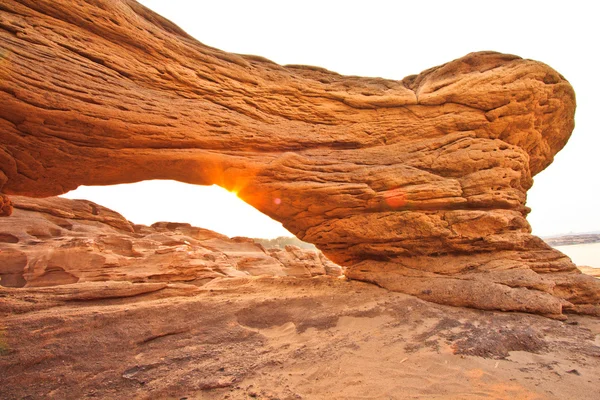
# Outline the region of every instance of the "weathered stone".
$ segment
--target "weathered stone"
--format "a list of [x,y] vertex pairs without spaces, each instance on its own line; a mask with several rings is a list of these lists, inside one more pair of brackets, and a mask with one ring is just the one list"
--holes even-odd
[[[247,238],[230,239],[223,235],[204,229],[194,227],[189,224],[160,222],[149,227],[140,225],[134,226],[119,214],[88,201],[58,198],[36,199],[14,196],[15,210],[11,217],[0,220],[0,248],[0,286],[11,287],[43,287],[92,282],[129,282],[138,283],[155,282],[172,283],[183,282],[200,286],[216,278],[263,275],[280,276],[290,275],[308,277],[328,274],[338,276],[342,274],[341,267],[326,270],[315,251],[296,249],[284,258],[271,255],[260,245]],[[307,264],[315,266],[303,269],[304,274],[297,274],[297,268]]]
[[592,306],[600,303],[600,282],[581,274],[569,259],[530,234],[525,201],[533,176],[545,168],[567,141],[573,128],[575,99],[572,87],[560,74],[542,63],[509,55],[488,52],[472,54],[399,81],[343,76],[320,68],[299,66],[283,67],[259,57],[230,54],[202,45],[170,22],[131,0],[101,0],[93,2],[18,0],[0,6],[0,41],[3,51],[0,62],[0,192],[44,197],[63,193],[80,185],[105,185],[152,179],[171,179],[198,184],[217,184],[238,193],[241,198],[278,221],[301,239],[316,244],[332,261],[348,266],[347,276],[448,304],[558,315],[582,301]]
[[281,262],[285,267],[286,275],[301,277],[310,277],[329,274],[336,276],[342,274],[342,269],[325,258],[321,252],[303,249],[293,245],[288,245],[283,249],[268,249],[269,254]]
[[12,213],[12,203],[8,197],[2,194],[0,194],[0,216],[10,216]]

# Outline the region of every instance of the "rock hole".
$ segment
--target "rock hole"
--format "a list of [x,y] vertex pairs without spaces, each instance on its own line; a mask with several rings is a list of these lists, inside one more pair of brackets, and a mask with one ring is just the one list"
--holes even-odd
[[21,251],[10,249],[4,249],[0,254],[0,286],[9,287],[24,287],[26,283],[24,276],[24,271],[28,261],[27,256]]
[[[186,228],[190,225],[207,229],[232,237],[238,236],[270,239],[280,237],[294,237],[282,225],[243,201],[235,194],[216,185],[202,186],[167,180],[157,180],[108,186],[81,186],[76,190],[62,196],[73,199],[86,199],[120,213],[126,218],[136,224],[152,225],[162,221],[169,221],[165,228],[172,230]],[[291,200],[279,195],[271,200],[280,207],[285,207]],[[70,229],[55,218],[54,223],[65,229]]]
[[79,281],[79,278],[65,271],[63,268],[54,266],[52,267],[48,267],[42,275],[30,281],[29,282],[29,286],[34,287],[55,286],[76,283]]

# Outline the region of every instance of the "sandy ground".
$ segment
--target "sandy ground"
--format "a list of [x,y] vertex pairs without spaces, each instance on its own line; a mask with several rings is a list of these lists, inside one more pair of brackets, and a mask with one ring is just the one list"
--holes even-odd
[[331,278],[310,279],[261,277],[216,280],[200,288],[174,285],[158,290],[138,290],[136,285],[120,283],[118,290],[106,290],[111,283],[63,286],[58,289],[0,289],[0,399],[79,399],[83,398],[130,399],[474,399],[600,399],[600,318],[573,316],[564,322],[528,314],[489,312],[436,305],[367,284]]

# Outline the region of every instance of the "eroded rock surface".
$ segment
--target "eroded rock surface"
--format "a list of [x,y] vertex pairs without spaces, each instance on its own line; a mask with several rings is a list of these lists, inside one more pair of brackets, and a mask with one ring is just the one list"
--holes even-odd
[[93,2],[18,0],[0,6],[0,140],[0,192],[41,197],[59,194],[81,185],[104,185],[152,179],[171,179],[198,184],[218,184],[237,193],[249,203],[280,222],[301,239],[315,244],[333,261],[348,267],[348,276],[438,302],[487,309],[515,310],[561,316],[563,310],[600,313],[600,282],[579,272],[567,257],[530,234],[525,199],[533,177],[551,163],[554,155],[565,145],[573,128],[575,99],[572,87],[559,73],[539,62],[491,52],[475,53],[399,81],[344,76],[315,67],[281,66],[259,57],[230,54],[202,45],[170,22],[131,0],[101,0]]
[[490,312],[439,305],[360,282],[322,276],[311,279],[263,276],[213,280],[205,285],[114,282],[89,282],[46,288],[0,288],[0,365],[3,400],[59,398],[63,399],[180,398],[216,400],[229,399],[314,399],[343,400],[360,398],[391,399],[540,399],[563,400],[596,399],[600,382],[600,319],[587,316],[572,316],[568,323],[526,314]]
[[184,283],[200,286],[216,278],[254,276],[258,275],[308,277],[323,275],[341,275],[341,268],[325,258],[320,252],[289,246],[285,249],[267,249],[247,238],[230,238],[212,231],[194,227],[188,224],[160,222],[150,226],[134,225],[115,212],[88,201],[58,198],[38,199],[14,196],[14,215],[0,221],[0,287],[44,287],[91,282],[157,283],[158,287],[148,286],[150,291],[161,289],[172,283]]

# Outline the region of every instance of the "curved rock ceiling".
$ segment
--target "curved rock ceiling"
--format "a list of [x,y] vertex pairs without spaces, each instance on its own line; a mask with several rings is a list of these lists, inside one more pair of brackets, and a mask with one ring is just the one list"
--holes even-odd
[[[170,22],[131,0],[66,1],[22,0],[0,4],[0,192],[39,197],[61,194],[82,185],[107,185],[153,179],[171,179],[202,185],[217,184],[238,193],[241,198],[278,221],[301,239],[315,244],[332,260],[348,267],[347,276],[437,302],[486,309],[525,311],[560,317],[564,310],[600,314],[600,282],[579,272],[568,258],[531,234],[525,202],[533,177],[551,163],[555,154],[566,144],[573,128],[575,97],[572,87],[561,75],[543,63],[494,52],[474,53],[399,81],[343,76],[320,68],[303,66],[281,66],[260,57],[229,54],[199,43]],[[10,213],[5,195],[0,208]]]

